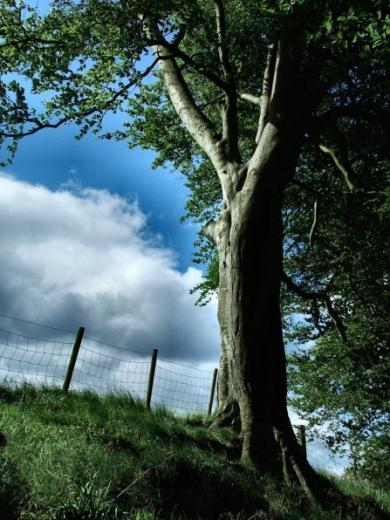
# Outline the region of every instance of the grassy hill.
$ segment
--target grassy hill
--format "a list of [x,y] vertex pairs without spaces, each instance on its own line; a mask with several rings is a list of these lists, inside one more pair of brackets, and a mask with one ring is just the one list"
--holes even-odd
[[[112,395],[102,398],[92,393],[71,393],[65,396],[60,390],[26,387],[15,390],[0,386],[0,510],[2,519],[83,520],[127,519],[132,520],[176,519],[212,519],[223,518],[227,520],[268,519],[367,519],[387,518],[388,497],[383,494],[370,495],[366,488],[355,484],[354,497],[339,501],[331,499],[320,507],[309,503],[297,487],[288,488],[272,479],[240,465],[237,459],[239,451],[238,441],[230,430],[209,431],[206,418],[200,417],[177,418],[165,410],[149,411],[126,395]],[[347,491],[351,485],[344,480],[337,483]]]

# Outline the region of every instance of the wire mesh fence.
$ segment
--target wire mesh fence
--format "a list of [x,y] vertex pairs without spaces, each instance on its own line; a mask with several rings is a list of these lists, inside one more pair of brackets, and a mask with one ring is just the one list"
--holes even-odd
[[199,413],[207,411],[212,382],[212,375],[205,372],[195,373],[195,369],[185,368],[179,365],[173,365],[168,368],[163,361],[157,363],[154,380],[153,393],[153,402],[157,405],[164,405],[173,410],[180,411],[180,413]]
[[15,384],[19,383],[28,382],[34,384],[44,384],[53,385],[61,383],[68,363],[73,343],[61,341],[41,339],[24,335],[4,329],[0,329],[0,375],[4,381]]
[[85,338],[82,343],[75,367],[71,387],[78,390],[89,389],[101,394],[116,392],[128,392],[135,398],[144,398],[147,384],[150,364],[150,359],[126,350],[115,351],[114,347],[110,347],[96,343],[93,339]]
[[[102,395],[113,393],[124,393],[148,403],[148,392],[152,407],[163,406],[179,415],[198,413],[211,413],[215,400],[215,393],[217,370],[207,371],[187,365],[155,357],[155,365],[153,371],[153,357],[92,338],[81,334],[82,340],[77,350],[74,368],[71,372],[70,388],[77,391],[90,390]],[[38,338],[32,335],[0,328],[0,385],[15,386],[26,384],[37,386],[61,387],[65,389],[65,383],[75,351],[76,341],[63,341],[64,333],[69,335],[69,331],[0,314],[1,317],[48,329],[60,336],[56,339]],[[306,455],[305,425],[297,425],[297,438]]]
[[[150,381],[151,358],[142,354],[85,336],[76,354],[77,358],[71,374],[70,388],[78,391],[91,390],[101,395],[112,393],[126,393],[137,399],[145,399]],[[69,341],[42,339],[0,328],[0,382],[15,386],[22,384],[53,386],[62,387],[71,362],[74,341]],[[163,406],[178,414],[205,413],[209,410],[209,401],[213,383],[213,373],[166,360],[160,359],[156,364],[152,380],[151,407]]]

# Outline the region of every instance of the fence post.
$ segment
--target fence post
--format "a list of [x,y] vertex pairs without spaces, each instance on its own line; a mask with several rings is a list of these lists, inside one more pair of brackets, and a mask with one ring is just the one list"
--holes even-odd
[[218,370],[216,367],[213,372],[213,377],[210,392],[208,407],[208,411],[207,414],[211,416],[213,404],[215,391],[216,384],[217,378]]
[[68,392],[72,377],[75,365],[85,330],[85,327],[79,327],[76,336],[72,350],[71,356],[69,362],[63,385],[63,390],[66,394]]
[[307,458],[306,439],[305,426],[303,425],[297,425],[296,427],[295,425],[297,441],[298,443],[302,448],[305,458]]
[[151,362],[149,373],[148,384],[147,388],[146,401],[146,408],[150,409],[154,380],[155,371],[157,359],[158,351],[158,349],[153,349],[152,353]]

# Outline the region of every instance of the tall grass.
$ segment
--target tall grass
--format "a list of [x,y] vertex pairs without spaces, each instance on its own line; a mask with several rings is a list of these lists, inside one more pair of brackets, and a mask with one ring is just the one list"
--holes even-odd
[[[178,419],[166,409],[146,410],[143,404],[124,394],[101,397],[89,392],[64,394],[58,390],[46,388],[36,389],[27,386],[19,389],[0,388],[0,509],[3,513],[2,519],[81,520],[99,520],[124,519],[135,520],[203,518],[245,519],[249,518],[312,519],[330,518],[329,513],[308,503],[298,488],[287,488],[270,478],[240,465],[237,459],[237,439],[230,429],[208,430],[209,419],[199,416]],[[367,509],[354,518],[373,519],[372,513]],[[333,515],[331,519],[344,518],[341,512]]]

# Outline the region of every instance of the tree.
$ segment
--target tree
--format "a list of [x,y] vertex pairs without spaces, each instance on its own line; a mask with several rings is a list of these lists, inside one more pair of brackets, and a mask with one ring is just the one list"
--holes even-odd
[[[293,208],[283,215],[283,205],[292,184],[313,193],[324,182],[314,173],[308,174],[311,165],[328,160],[328,167],[335,165],[352,192],[355,188],[347,144],[355,129],[383,123],[380,83],[384,76],[384,32],[388,20],[383,16],[384,1],[356,1],[352,7],[335,1],[199,0],[190,3],[177,0],[155,2],[118,0],[57,0],[48,14],[42,17],[16,0],[8,0],[2,5],[1,52],[0,70],[24,75],[33,93],[54,92],[43,114],[27,106],[21,83],[2,81],[3,141],[10,140],[11,152],[20,137],[74,120],[81,125],[80,134],[102,132],[102,119],[107,110],[124,110],[130,117],[122,129],[104,135],[108,138],[129,139],[129,143],[158,151],[156,164],[169,162],[185,174],[193,194],[187,206],[189,215],[203,224],[199,256],[210,260],[210,273],[215,277],[218,262],[218,315],[221,333],[221,357],[216,424],[241,421],[242,461],[291,478],[297,478],[311,495],[317,479],[297,445],[287,413],[286,363],[283,340],[280,300],[280,286],[283,274],[283,216],[290,219]],[[341,331],[341,321],[328,294],[322,299]],[[152,70],[157,78],[142,83]],[[367,76],[376,90],[374,96],[367,84]],[[309,186],[299,178],[309,178]]]
[[[289,326],[291,340],[304,345],[290,357],[289,372],[290,379],[291,403],[317,432],[321,433],[330,448],[336,452],[345,451],[350,455],[353,474],[371,480],[381,487],[387,485],[384,476],[388,472],[389,438],[387,430],[389,414],[388,401],[389,348],[388,341],[388,306],[387,302],[389,253],[388,234],[388,204],[385,200],[384,177],[371,175],[366,190],[357,194],[337,193],[337,198],[332,204],[322,199],[321,219],[329,223],[317,230],[317,247],[315,251],[304,250],[287,258],[286,265],[291,272],[301,271],[300,264],[306,263],[305,281],[306,289],[302,289],[302,280],[299,288],[287,277],[287,285],[301,297],[296,300],[285,294],[284,308],[286,312],[299,313],[307,318]],[[327,292],[310,287],[312,279],[326,280]],[[333,308],[336,327],[332,326],[332,318],[323,311],[330,302]],[[300,222],[291,225],[299,232]],[[308,341],[314,341],[314,345],[308,348]],[[326,247],[326,242],[330,243],[331,251]]]

